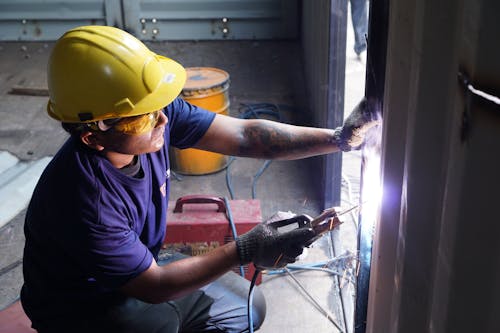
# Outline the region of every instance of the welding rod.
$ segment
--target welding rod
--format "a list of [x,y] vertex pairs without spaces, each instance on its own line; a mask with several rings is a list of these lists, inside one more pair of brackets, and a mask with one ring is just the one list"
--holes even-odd
[[[324,210],[321,214],[312,220],[311,220],[310,224],[313,229],[318,236],[332,230],[344,222],[339,220],[339,216],[346,214],[350,212],[359,207],[359,205],[355,205],[341,212],[337,213],[334,207],[329,208]],[[326,220],[326,222],[322,222]]]

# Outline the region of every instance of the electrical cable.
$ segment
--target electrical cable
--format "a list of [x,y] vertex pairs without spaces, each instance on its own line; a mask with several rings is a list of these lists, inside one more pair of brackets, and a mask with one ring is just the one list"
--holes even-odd
[[[224,200],[226,208],[226,213],[232,232],[234,241],[235,240],[236,242],[237,236],[237,232],[236,228],[230,207],[229,201],[227,197],[224,197]],[[245,277],[244,267],[241,265],[239,266],[240,274],[243,277]]]
[[[237,117],[243,119],[261,119],[261,116],[268,116],[276,118],[276,121],[283,122],[284,118],[280,112],[281,107],[289,108],[292,109],[292,107],[286,106],[280,106],[276,104],[268,103],[260,103],[248,104],[242,103],[240,109],[241,114]],[[230,198],[235,200],[235,196],[230,173],[230,167],[236,158],[235,156],[230,156],[225,166],[220,169],[226,171],[225,179]],[[256,190],[256,185],[258,180],[273,161],[265,159],[264,163],[255,175],[254,175],[252,183],[252,199],[256,199],[257,195]],[[181,181],[183,177],[172,171],[172,175],[176,180]]]
[[[344,299],[343,296],[340,277],[336,275],[336,281],[339,288],[339,294],[340,304],[342,311],[344,328],[347,332],[347,315],[345,309]],[[348,177],[343,173],[341,174],[342,180],[346,183],[347,187],[347,201],[348,205],[353,205],[352,184]],[[355,214],[354,211],[350,211],[349,214],[354,225],[356,231],[359,227],[358,218]],[[350,282],[355,286],[357,281],[351,281]],[[335,257],[335,249],[332,245],[333,253]],[[343,275],[342,278],[346,278]],[[333,242],[333,239],[330,240]]]
[[[260,115],[268,115],[276,117],[280,121],[282,120],[280,115],[278,106],[264,103],[265,104],[244,104],[242,105],[248,109],[239,117],[247,119],[250,118],[260,118]],[[288,273],[291,277],[295,279],[289,270],[313,270],[326,272],[335,275],[343,277],[345,275],[333,270],[322,267],[316,267],[322,265],[323,267],[326,263],[318,263],[313,265],[290,265],[283,270],[271,271],[266,272],[270,275]],[[249,292],[247,308],[249,333],[253,333],[253,315],[252,311],[253,301],[253,295],[256,279],[260,271],[256,270],[252,279]],[[256,190],[257,181],[269,166],[273,162],[267,159],[255,175],[254,174],[252,185],[252,198],[255,199],[257,197]],[[324,309],[312,297],[300,284],[296,279],[295,281],[303,290],[326,317],[342,332],[345,332],[333,319],[332,315]],[[226,184],[231,197],[234,199],[234,192],[232,188],[229,165],[236,159],[232,157],[226,169]],[[276,108],[278,112],[270,110],[268,108]]]
[[344,331],[335,321],[331,313],[323,308],[314,298],[302,285],[296,278],[289,269],[285,267],[286,272],[299,287],[313,303],[322,314],[326,316],[329,321],[341,332],[343,333]]
[[178,181],[182,181],[183,177],[179,174],[178,173],[171,170],[170,172],[171,172],[172,177],[173,177]]
[[253,321],[253,313],[252,309],[253,305],[253,295],[255,288],[257,278],[260,273],[259,269],[255,268],[255,271],[251,281],[247,303],[247,315],[248,319],[249,333],[253,333],[254,332]]
[[[348,260],[355,258],[352,254],[347,253],[339,256],[334,256],[334,258],[326,261],[317,262],[313,263],[299,264],[290,264],[285,267],[287,268],[267,271],[263,272],[268,275],[280,275],[286,273],[290,274],[293,270],[299,272],[309,270],[326,272],[335,276],[336,282],[340,289],[342,289],[341,284],[341,279],[349,282],[355,285],[355,281],[352,276],[346,276],[345,271],[349,268],[344,268],[344,273],[340,273],[332,269],[324,268],[332,265],[331,264],[337,261]],[[344,299],[340,296],[341,311],[343,316],[343,328],[347,333],[347,316],[345,310]],[[323,308],[319,310],[324,314]],[[307,293],[302,286],[300,286],[303,290],[307,294]],[[308,295],[306,296],[312,297]]]
[[[341,285],[341,281],[338,275],[335,278],[339,291],[338,296],[339,294],[340,303],[343,319],[343,328],[344,328],[346,332],[348,332],[347,325],[347,318],[343,296]],[[330,233],[330,240],[332,243],[331,250],[332,248],[332,254],[335,258],[335,248],[333,245],[333,235],[334,234]],[[350,282],[353,283],[354,286],[356,282],[355,280]],[[355,220],[354,223],[357,229],[357,224]]]
[[226,185],[231,199],[233,199],[235,198],[232,186],[232,183],[230,175],[230,167],[235,158],[234,156],[230,156],[226,168],[226,175],[225,173]]
[[[344,278],[345,278],[344,273],[338,272],[331,269],[319,267],[314,267],[290,268],[288,265],[287,268],[291,271],[308,271],[306,270],[313,271],[319,271],[331,274],[331,275],[338,276]],[[270,276],[275,275],[280,275],[285,274],[288,272],[284,269],[280,270],[278,270],[266,271],[265,274]],[[349,282],[354,283],[354,281],[350,280],[349,281]]]
[[255,199],[257,195],[256,194],[256,184],[259,178],[268,167],[271,163],[271,161],[270,160],[266,160],[262,166],[253,178],[252,187],[252,198]]
[[22,259],[19,259],[0,269],[0,276],[2,276],[7,273],[11,271],[23,263]]
[[[339,277],[346,278],[344,272],[339,272],[330,268],[324,268],[336,259],[325,261],[308,264],[290,264],[285,267],[292,271],[319,271],[327,273]],[[265,270],[265,274],[270,276],[275,275],[280,275],[286,273],[286,269],[278,269],[274,270]],[[353,279],[347,279],[349,282],[354,283]]]
[[[283,122],[283,118],[280,112],[280,106],[270,103],[262,103],[248,104],[242,103],[240,109],[241,115],[240,113],[239,118],[244,119],[259,119],[263,116],[270,116],[276,118],[279,122]],[[257,182],[260,177],[273,161],[269,160],[265,160],[265,162],[254,176],[252,183],[252,199],[256,199],[257,195],[256,190],[256,186]],[[231,156],[225,168],[226,170],[226,185],[228,189],[231,199],[235,199],[230,173],[230,164],[235,160],[235,156]]]
[[[326,310],[322,308],[320,304],[311,296],[294,276],[291,272],[293,270],[307,270],[322,271],[339,277],[345,277],[344,275],[331,269],[317,266],[324,266],[326,262],[309,265],[289,265],[282,270],[269,271],[265,272],[269,275],[287,273],[299,286],[311,300],[315,305],[341,332],[345,332],[340,327],[333,319],[332,315]],[[252,118],[259,119],[261,115],[275,117],[278,121],[282,121],[279,105],[267,103],[247,104],[241,104],[244,111],[238,118],[248,119]],[[247,303],[247,309],[249,332],[254,333],[253,322],[253,295],[255,288],[257,278],[261,271],[256,269],[251,281]],[[233,156],[230,156],[228,161],[223,169],[226,169],[226,183],[231,200],[235,198],[230,173],[230,166],[237,159]],[[258,180],[272,162],[271,160],[265,160],[263,164],[253,178],[252,185],[252,198],[256,199],[256,185]],[[227,208],[227,215],[234,239],[237,240],[237,233],[230,207],[228,197],[223,197]],[[243,266],[239,266],[241,277],[245,277]],[[346,183],[348,184],[349,196],[350,198],[350,184],[349,180],[345,178]],[[174,173],[174,176],[178,181],[183,179]]]

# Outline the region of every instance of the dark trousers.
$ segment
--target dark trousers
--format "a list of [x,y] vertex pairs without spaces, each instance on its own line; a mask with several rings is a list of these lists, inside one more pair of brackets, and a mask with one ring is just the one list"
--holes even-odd
[[[248,332],[247,302],[250,283],[239,275],[233,272],[228,272],[217,280],[194,292],[181,298],[159,304],[149,304],[134,298],[128,298],[107,308],[105,315],[70,321],[66,322],[60,321],[57,326],[45,329],[39,329],[39,333],[56,332],[67,332],[146,333],[209,332]],[[254,328],[260,327],[265,317],[266,305],[264,297],[257,287],[254,293],[253,307]],[[175,255],[168,259],[160,261],[160,266],[179,259],[182,255]]]
[[[216,281],[197,291],[180,299],[155,305],[142,302],[136,299],[130,298],[124,303],[110,311],[110,319],[122,328],[121,332],[156,332],[160,333],[181,332],[248,332],[247,306],[247,299],[249,283],[236,274],[232,272],[226,274]],[[260,327],[265,316],[265,302],[261,293],[256,290],[254,296],[254,327]]]

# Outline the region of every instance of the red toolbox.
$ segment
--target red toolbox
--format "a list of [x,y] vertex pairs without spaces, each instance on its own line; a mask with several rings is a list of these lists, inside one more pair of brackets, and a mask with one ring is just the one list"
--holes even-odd
[[[247,232],[262,221],[260,202],[256,200],[228,200],[229,205],[227,207],[224,199],[216,196],[190,195],[179,198],[176,202],[169,202],[166,235],[163,248],[168,250],[177,251],[189,255],[196,255],[205,253],[216,247],[234,240],[232,229],[228,217],[230,213],[238,235]],[[251,280],[255,271],[253,264],[244,266],[245,278]],[[239,273],[239,266],[234,271]],[[260,275],[256,283],[261,281]]]

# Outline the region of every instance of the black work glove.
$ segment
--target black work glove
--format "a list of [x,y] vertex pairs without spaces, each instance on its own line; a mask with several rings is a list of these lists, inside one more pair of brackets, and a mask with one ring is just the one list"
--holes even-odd
[[310,228],[300,228],[282,233],[279,232],[272,222],[263,222],[248,232],[240,236],[236,241],[237,249],[241,264],[246,264],[252,261],[256,267],[260,269],[272,269],[284,267],[289,263],[295,262],[296,258],[302,253],[304,246],[309,245],[311,239],[315,238],[315,232]]
[[366,133],[373,127],[380,124],[380,118],[376,113],[369,109],[367,100],[364,97],[353,110],[344,122],[343,126],[339,127],[334,130],[334,139],[340,149],[345,152],[350,151],[354,149],[359,148],[364,141]]

